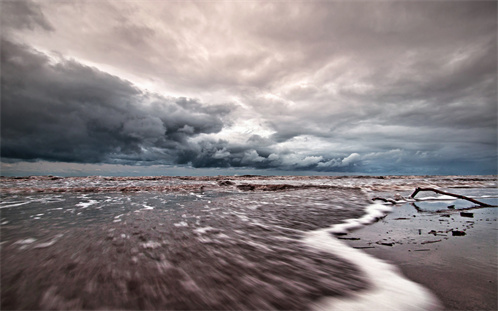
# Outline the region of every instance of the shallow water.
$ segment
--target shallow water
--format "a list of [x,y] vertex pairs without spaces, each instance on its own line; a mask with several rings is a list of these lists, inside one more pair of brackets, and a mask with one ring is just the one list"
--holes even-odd
[[[449,199],[411,203],[396,206],[384,219],[370,226],[351,233],[343,239],[352,247],[358,248],[376,257],[381,258],[398,266],[407,277],[428,287],[443,301],[446,310],[497,310],[498,247],[497,249],[498,208],[480,208],[467,210],[475,205],[464,200]],[[496,189],[489,188],[485,189],[465,189],[451,190],[464,195],[471,196],[489,204],[497,204]]]
[[[103,178],[64,178],[42,177],[18,179],[2,178],[1,224],[2,270],[2,309],[86,309],[109,308],[132,309],[309,309],[325,297],[352,297],[359,300],[358,293],[367,293],[377,286],[372,274],[343,255],[345,246],[341,244],[331,248],[331,241],[321,249],[306,242],[306,237],[312,232],[331,232],[331,226],[340,224],[348,219],[369,219],[365,223],[373,221],[376,216],[365,216],[365,208],[371,204],[368,198],[380,194],[409,193],[416,185],[454,187],[492,187],[495,183],[493,177],[450,178],[440,177],[375,178],[369,177],[335,178],[289,177],[274,178],[251,176],[247,177],[187,178]],[[430,202],[422,202],[424,208],[434,209]],[[394,272],[399,281],[402,277]]]

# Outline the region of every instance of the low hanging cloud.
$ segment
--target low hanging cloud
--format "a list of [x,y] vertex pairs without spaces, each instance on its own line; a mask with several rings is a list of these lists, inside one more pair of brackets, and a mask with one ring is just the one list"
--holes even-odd
[[46,160],[91,163],[105,162],[110,163],[134,163],[138,161],[150,162],[173,163],[178,162],[179,153],[192,148],[189,144],[189,138],[204,133],[217,133],[223,128],[225,118],[232,108],[230,105],[204,105],[194,99],[178,98],[166,98],[156,94],[145,93],[126,81],[68,59],[51,60],[47,55],[26,46],[3,40],[2,45],[2,157],[26,160],[42,159]]

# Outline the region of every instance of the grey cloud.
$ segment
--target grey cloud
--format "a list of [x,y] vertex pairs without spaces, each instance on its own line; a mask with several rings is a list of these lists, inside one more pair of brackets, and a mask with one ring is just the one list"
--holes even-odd
[[[149,77],[155,76],[169,85],[185,90],[203,91],[228,87],[267,89],[280,86],[294,76],[309,75],[321,69],[331,61],[346,57],[358,66],[363,66],[378,73],[387,72],[408,52],[418,52],[423,59],[443,57],[463,46],[469,45],[469,39],[493,35],[496,28],[495,18],[496,4],[491,2],[395,2],[298,2],[291,5],[275,2],[255,7],[250,3],[170,3],[164,4],[156,2],[124,3],[119,6],[99,0],[98,4],[86,2],[85,10],[80,10],[76,21],[84,25],[85,33],[70,25],[76,22],[68,18],[74,11],[69,4],[62,4],[63,9],[58,11],[51,10],[51,3],[43,3],[46,13],[51,15],[60,27],[65,27],[79,39],[74,43],[76,53],[90,57],[97,62],[107,63],[120,68],[125,68]],[[69,43],[51,39],[55,46],[64,50]],[[100,18],[92,25],[87,21],[96,12]],[[139,48],[132,44],[132,50],[127,45],[140,39]],[[93,46],[90,51],[82,43]],[[334,76],[345,74],[337,71]]]
[[54,28],[44,15],[39,4],[28,0],[20,0],[16,1],[2,1],[1,6],[0,14],[3,31],[7,31],[11,28],[18,29],[24,29],[35,30],[35,28],[40,28],[46,31],[54,31]]
[[195,100],[183,98],[165,98],[155,94],[144,93],[126,81],[70,60],[63,59],[52,65],[48,57],[27,47],[4,40],[2,44],[2,125],[2,157],[29,160],[42,159],[46,160],[91,163],[100,162],[117,163],[139,161],[157,161],[163,163],[173,163],[178,160],[178,153],[185,148],[189,148],[188,139],[201,133],[217,133],[223,128],[223,119],[231,109],[228,105],[221,107],[214,106],[206,107]]
[[125,42],[133,47],[141,46],[139,47],[144,48],[144,45],[148,44],[148,41],[152,39],[155,34],[155,30],[151,28],[144,25],[140,25],[128,23],[129,24],[119,24],[114,27],[114,31],[117,37],[120,42]]

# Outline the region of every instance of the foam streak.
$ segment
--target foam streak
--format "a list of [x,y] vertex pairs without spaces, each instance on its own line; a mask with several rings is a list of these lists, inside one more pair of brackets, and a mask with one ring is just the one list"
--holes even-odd
[[358,228],[361,224],[365,225],[379,218],[381,211],[388,212],[387,207],[380,204],[375,204],[366,208],[367,214],[358,220],[350,220],[343,224],[336,225],[329,228],[312,231],[306,234],[304,241],[307,245],[320,250],[329,252],[353,263],[360,269],[372,284],[370,289],[362,292],[355,293],[348,297],[334,298],[330,297],[322,299],[314,306],[313,310],[369,310],[402,310],[415,311],[440,309],[441,305],[438,300],[430,291],[418,284],[403,277],[396,267],[383,261],[373,257],[357,249],[352,248],[332,236],[332,233],[342,232]]

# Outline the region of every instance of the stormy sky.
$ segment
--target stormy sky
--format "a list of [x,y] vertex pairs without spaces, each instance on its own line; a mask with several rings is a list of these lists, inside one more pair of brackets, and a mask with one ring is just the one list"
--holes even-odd
[[3,174],[56,173],[134,172],[138,174],[190,174],[216,172],[283,172],[391,174],[497,174],[497,1],[133,1],[5,1],[1,3],[1,157]]

